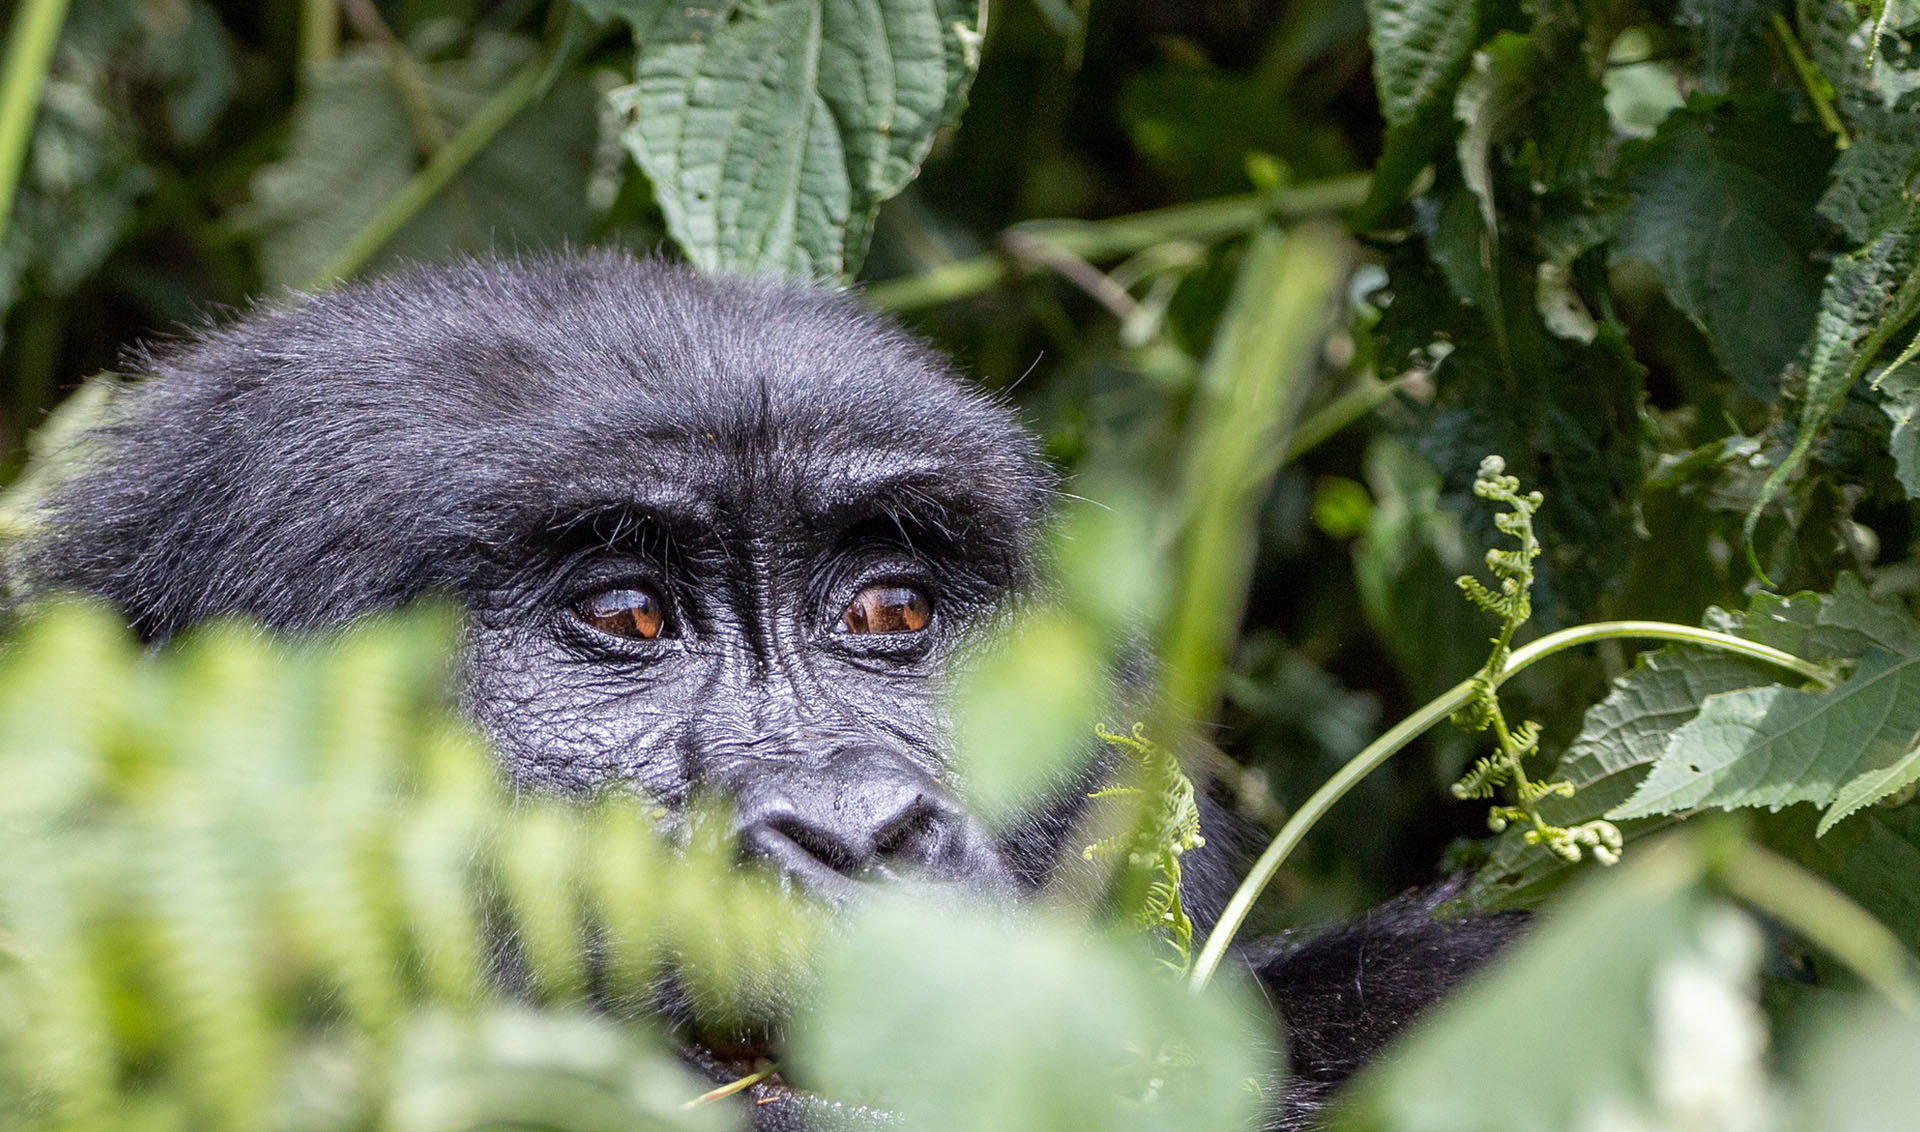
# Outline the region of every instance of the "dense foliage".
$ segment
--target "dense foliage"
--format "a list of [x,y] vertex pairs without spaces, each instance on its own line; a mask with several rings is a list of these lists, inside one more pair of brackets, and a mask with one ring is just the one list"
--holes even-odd
[[[1405,1130],[1903,1128],[1914,1105],[1920,877],[1920,570],[1912,501],[1920,496],[1920,8],[1900,0],[1152,3],[781,0],[693,8],[650,1],[19,2],[0,92],[0,467],[18,470],[42,415],[137,336],[407,258],[590,242],[673,248],[702,265],[859,283],[1024,406],[1093,507],[1062,517],[1061,594],[962,694],[976,795],[1012,809],[1108,716],[1101,674],[1122,635],[1148,628],[1165,658],[1162,706],[1143,721],[1140,830],[1114,834],[1117,919],[956,923],[879,906],[821,956],[792,1072],[930,1127],[1233,1127],[1257,1107],[1273,1058],[1231,983],[1190,997],[1127,929],[1171,929],[1177,968],[1193,960],[1165,884],[1191,831],[1165,750],[1254,824],[1288,824],[1255,925],[1315,924],[1445,868],[1478,866],[1464,908],[1547,907],[1538,934],[1358,1089],[1346,1126]],[[0,660],[0,1102],[58,1127],[704,1126],[655,1035],[576,1008],[594,964],[637,978],[665,953],[713,972],[719,999],[751,1015],[756,967],[812,940],[808,916],[691,858],[649,852],[642,825],[556,807],[515,813],[434,701],[431,621],[308,653],[222,632],[148,662],[102,621],[68,611],[18,629]],[[42,457],[0,507],[2,540],[110,389],[93,385],[39,433]],[[628,837],[652,875],[592,873],[581,838]],[[512,925],[518,985],[476,951]]]

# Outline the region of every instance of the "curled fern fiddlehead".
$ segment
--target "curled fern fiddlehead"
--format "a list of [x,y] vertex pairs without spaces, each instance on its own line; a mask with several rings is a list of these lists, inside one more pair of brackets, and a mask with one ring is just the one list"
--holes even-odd
[[1130,914],[1137,927],[1160,935],[1174,955],[1167,965],[1184,975],[1191,964],[1193,926],[1181,903],[1182,855],[1204,844],[1194,787],[1171,752],[1148,738],[1143,725],[1137,724],[1125,735],[1096,726],[1096,736],[1128,756],[1136,764],[1134,785],[1111,786],[1090,794],[1090,798],[1132,798],[1140,805],[1139,819],[1130,832],[1097,840],[1082,851],[1086,860],[1125,853],[1125,866],[1142,881],[1141,896]]
[[1469,575],[1457,581],[1471,603],[1501,619],[1490,656],[1476,677],[1477,695],[1451,717],[1456,725],[1469,732],[1493,731],[1497,750],[1477,761],[1450,790],[1459,799],[1495,799],[1505,787],[1510,802],[1491,806],[1487,825],[1496,834],[1515,824],[1523,826],[1526,843],[1542,845],[1569,862],[1578,862],[1587,850],[1604,865],[1617,862],[1623,843],[1618,827],[1602,819],[1567,827],[1554,825],[1541,815],[1538,804],[1549,797],[1571,797],[1574,787],[1564,781],[1535,781],[1527,775],[1523,762],[1538,750],[1541,726],[1532,720],[1509,726],[1497,696],[1497,676],[1504,670],[1515,633],[1530,617],[1533,562],[1542,551],[1532,521],[1544,498],[1540,491],[1521,492],[1518,478],[1507,474],[1503,458],[1490,454],[1482,462],[1472,488],[1477,496],[1507,507],[1493,519],[1499,531],[1517,541],[1518,547],[1489,549],[1485,560],[1498,585],[1497,591]]

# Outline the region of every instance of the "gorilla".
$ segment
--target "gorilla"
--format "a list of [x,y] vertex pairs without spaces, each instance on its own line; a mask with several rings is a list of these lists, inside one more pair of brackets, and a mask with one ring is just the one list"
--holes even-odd
[[[84,446],[85,462],[43,505],[41,531],[6,567],[16,593],[84,592],[112,604],[151,642],[215,615],[238,614],[290,631],[327,626],[437,592],[465,607],[461,706],[489,737],[513,782],[570,793],[632,786],[671,813],[706,792],[731,802],[742,848],[828,900],[901,874],[1015,897],[1042,889],[1060,857],[1080,791],[1013,831],[991,831],[944,782],[952,736],[940,693],[963,644],[1035,591],[1037,534],[1056,490],[1055,477],[1009,408],[969,386],[930,348],[840,292],[706,276],[668,262],[606,252],[420,268],[267,310],[134,360],[144,379]],[[1243,950],[1288,1031],[1291,1075],[1273,1128],[1308,1128],[1322,1100],[1407,1022],[1516,933],[1512,918],[1434,921],[1432,891],[1402,898],[1335,932]],[[1203,930],[1218,912],[1234,871],[1217,838],[1189,858],[1186,903]],[[806,1127],[805,1103],[754,1105],[758,1129]],[[688,1059],[720,1080],[732,1075],[690,1042]]]

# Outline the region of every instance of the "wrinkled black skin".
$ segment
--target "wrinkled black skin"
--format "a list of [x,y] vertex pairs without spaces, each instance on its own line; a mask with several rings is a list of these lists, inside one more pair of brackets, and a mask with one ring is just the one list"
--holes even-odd
[[[605,254],[422,268],[265,311],[136,361],[144,377],[113,426],[95,435],[88,467],[49,500],[43,536],[8,567],[16,591],[92,593],[118,607],[145,638],[159,641],[204,618],[237,613],[289,630],[328,626],[429,593],[451,594],[469,610],[462,699],[520,785],[575,793],[634,785],[675,811],[703,791],[732,800],[745,846],[830,899],[878,876],[907,872],[988,893],[1028,894],[1046,883],[1083,791],[1062,791],[1060,804],[1011,835],[991,837],[942,784],[951,745],[942,680],[970,632],[1017,606],[1034,582],[1034,541],[1055,481],[1010,410],[957,378],[943,358],[844,294],[711,278],[662,262]],[[1304,1127],[1321,1098],[1424,1006],[1513,934],[1511,921],[1433,922],[1421,904],[1402,902],[1318,941],[1258,951],[1256,970],[1289,1027],[1297,1080],[1275,1127]],[[572,608],[591,592],[640,583],[666,600],[668,631],[652,642],[611,637],[584,625]],[[874,582],[922,587],[935,612],[922,633],[853,636],[838,627],[851,595]],[[1232,876],[1216,848],[1192,858],[1187,903],[1210,923]],[[752,1110],[759,1129],[805,1127],[805,1104],[790,1097]],[[729,1071],[696,1048],[688,1057],[717,1077]]]

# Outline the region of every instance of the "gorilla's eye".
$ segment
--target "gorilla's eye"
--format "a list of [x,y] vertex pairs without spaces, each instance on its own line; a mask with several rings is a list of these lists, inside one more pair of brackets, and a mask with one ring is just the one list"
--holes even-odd
[[872,585],[859,590],[845,610],[841,622],[842,631],[854,634],[908,633],[923,630],[930,620],[931,606],[925,594],[911,587],[888,585]]
[[644,588],[619,588],[599,592],[577,603],[574,607],[575,615],[587,625],[599,631],[624,638],[651,640],[660,636],[665,625],[664,603],[654,591]]

